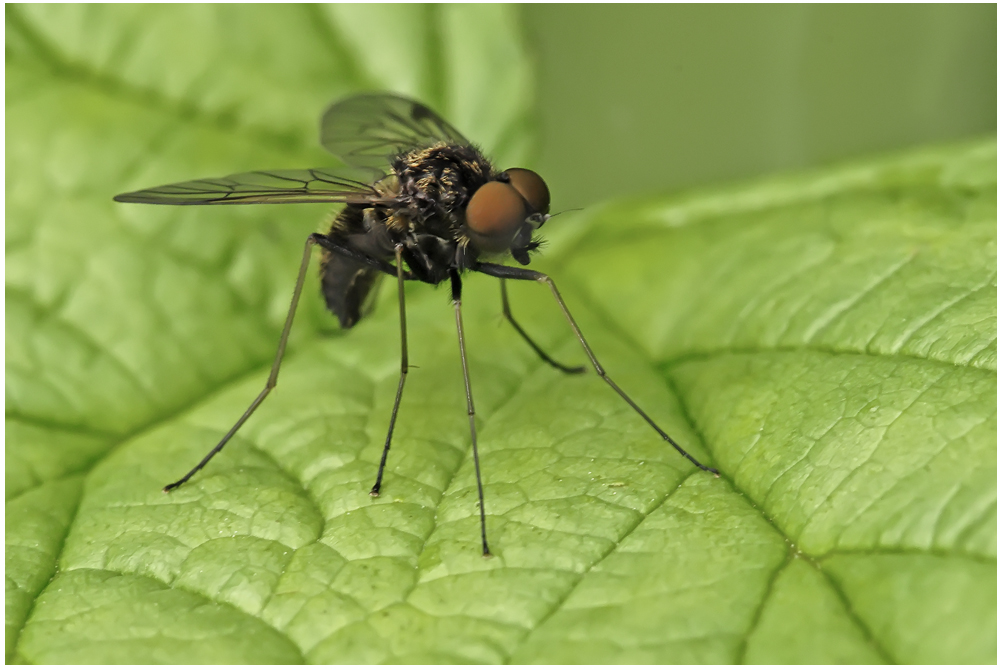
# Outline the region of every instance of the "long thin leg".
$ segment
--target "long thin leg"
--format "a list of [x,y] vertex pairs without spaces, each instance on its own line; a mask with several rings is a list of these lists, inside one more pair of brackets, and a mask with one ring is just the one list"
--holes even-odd
[[500,278],[501,293],[503,314],[510,323],[526,342],[539,356],[544,361],[554,367],[568,374],[579,374],[585,372],[585,366],[580,366],[570,367],[557,362],[544,352],[522,328],[514,318],[510,309],[506,285],[504,278]]
[[[397,276],[397,268],[383,259],[371,256],[361,251],[352,248],[325,235],[314,233],[310,237],[315,243],[328,250],[339,255],[353,259],[377,269],[386,274],[393,276]],[[405,271],[403,276],[407,279],[415,279],[414,274]]]
[[336,253],[360,260],[370,265],[395,276],[402,271],[384,260],[372,257],[356,250],[341,246],[324,235],[314,233],[307,238],[291,302],[269,377],[263,389],[240,418],[213,449],[191,470],[179,480],[164,487],[164,492],[169,492],[185,483],[208,463],[221,450],[248,419],[276,385],[279,371],[303,286],[311,254],[312,246],[318,244]]
[[395,250],[398,285],[398,292],[400,319],[401,353],[400,375],[387,435],[375,482],[369,494],[373,497],[379,496],[385,467],[404,386],[408,370],[407,330],[406,324],[404,280],[404,273],[402,263],[402,246],[396,245]]
[[481,537],[484,557],[491,556],[487,542],[485,520],[484,494],[480,468],[475,421],[475,412],[468,368],[461,311],[461,292],[462,286],[459,274],[453,269],[450,274],[453,302],[455,309],[455,316],[467,403],[471,437],[479,499],[481,527]]
[[564,302],[554,282],[549,276],[535,271],[490,263],[478,263],[473,269],[488,275],[502,279],[530,280],[547,284],[551,290],[554,297],[598,375],[622,397],[661,437],[675,448],[679,453],[701,469],[719,475],[718,471],[701,463],[681,447],[646,414],[607,374],[595,356]]
[[310,235],[306,242],[290,306],[281,335],[275,359],[273,363],[269,377],[263,389],[240,418],[213,449],[191,470],[179,480],[164,487],[164,492],[169,492],[185,483],[195,474],[203,468],[227,443],[252,414],[276,385],[280,367],[304,282],[311,255],[312,246],[317,243],[317,235]]

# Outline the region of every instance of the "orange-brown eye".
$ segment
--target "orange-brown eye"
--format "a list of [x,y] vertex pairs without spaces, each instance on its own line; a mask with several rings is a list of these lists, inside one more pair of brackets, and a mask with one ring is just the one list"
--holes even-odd
[[543,179],[536,172],[522,168],[512,168],[505,171],[512,185],[524,198],[536,213],[547,214],[549,209],[550,199],[549,191]]
[[466,209],[466,219],[473,241],[480,250],[489,253],[500,253],[508,248],[515,234],[524,223],[528,213],[525,201],[519,193],[510,184],[494,181],[485,184],[474,193]]

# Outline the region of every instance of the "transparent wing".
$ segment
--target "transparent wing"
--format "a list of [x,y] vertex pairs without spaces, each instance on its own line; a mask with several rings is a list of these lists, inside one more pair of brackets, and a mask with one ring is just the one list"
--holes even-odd
[[450,124],[425,105],[404,97],[388,94],[364,94],[345,99],[330,106],[321,119],[321,143],[329,151],[351,166],[385,172],[393,158],[400,153],[442,142],[469,146],[469,141]]
[[325,202],[362,204],[388,201],[389,197],[370,184],[338,175],[326,169],[263,171],[242,173],[216,179],[201,179],[171,184],[114,196],[115,201],[129,203],[165,204],[180,205],[313,203]]

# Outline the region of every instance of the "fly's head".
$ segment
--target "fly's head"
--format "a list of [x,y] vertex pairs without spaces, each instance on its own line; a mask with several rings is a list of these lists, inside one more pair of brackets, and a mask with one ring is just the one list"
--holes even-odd
[[466,233],[472,246],[484,255],[496,255],[509,252],[517,262],[523,265],[529,264],[529,252],[536,250],[541,243],[532,236],[548,220],[550,197],[548,188],[543,179],[535,172],[522,168],[511,168],[497,175],[496,179],[488,182],[475,191],[466,208]]

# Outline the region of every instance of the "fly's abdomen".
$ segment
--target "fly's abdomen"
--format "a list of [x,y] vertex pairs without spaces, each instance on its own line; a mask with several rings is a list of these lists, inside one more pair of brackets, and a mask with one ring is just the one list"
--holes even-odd
[[381,273],[352,259],[345,258],[326,252],[322,265],[322,291],[328,308],[338,317],[341,327],[348,329],[352,327],[366,314],[370,311],[371,304],[374,300]]
[[[361,261],[324,249],[321,264],[321,290],[329,310],[338,317],[341,327],[349,329],[371,310],[382,275],[380,271]],[[329,234],[330,238],[363,253],[380,257],[384,255],[374,235],[365,229],[364,210],[358,207],[348,206],[335,219]]]

